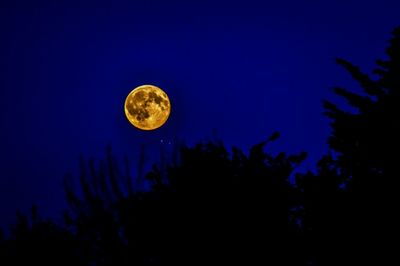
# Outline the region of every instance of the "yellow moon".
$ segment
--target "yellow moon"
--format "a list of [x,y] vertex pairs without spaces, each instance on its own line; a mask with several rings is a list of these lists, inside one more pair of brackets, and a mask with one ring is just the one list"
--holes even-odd
[[126,116],[130,123],[134,126],[140,129],[145,130],[153,130],[158,128],[162,126],[167,120],[170,114],[171,107],[170,105],[170,101],[166,93],[161,89],[155,86],[151,85],[143,85],[136,88],[130,92],[126,98],[124,106]]

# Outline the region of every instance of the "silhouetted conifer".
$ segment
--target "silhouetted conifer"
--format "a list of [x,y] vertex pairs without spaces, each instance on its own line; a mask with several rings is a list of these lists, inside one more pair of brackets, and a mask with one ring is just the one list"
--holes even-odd
[[327,116],[331,119],[332,133],[328,140],[332,153],[319,162],[318,173],[297,176],[298,183],[303,192],[305,212],[304,223],[308,236],[309,247],[318,265],[362,265],[371,263],[377,265],[386,265],[394,255],[390,242],[398,228],[397,219],[399,196],[397,189],[398,179],[398,163],[400,148],[400,72],[400,28],[393,30],[393,37],[387,50],[387,59],[378,61],[373,77],[362,72],[358,67],[343,59],[337,59],[337,63],[346,69],[359,84],[363,91],[356,92],[341,88],[335,88],[336,94],[346,99],[353,111],[341,108],[329,101],[324,101]]

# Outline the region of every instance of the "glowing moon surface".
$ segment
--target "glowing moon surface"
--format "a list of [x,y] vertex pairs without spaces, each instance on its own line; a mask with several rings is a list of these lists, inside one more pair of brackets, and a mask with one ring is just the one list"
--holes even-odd
[[170,114],[171,107],[170,105],[170,101],[166,93],[161,89],[155,86],[151,85],[143,85],[136,88],[129,93],[125,101],[124,107],[126,116],[130,123],[136,127],[143,130],[153,130],[158,128],[162,126],[167,120]]

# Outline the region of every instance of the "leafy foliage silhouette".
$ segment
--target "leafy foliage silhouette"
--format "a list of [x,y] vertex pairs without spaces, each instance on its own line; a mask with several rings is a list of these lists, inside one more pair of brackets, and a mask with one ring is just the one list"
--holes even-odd
[[[298,196],[294,186],[288,181],[294,169],[306,157],[305,153],[294,155],[279,154],[275,157],[266,153],[262,150],[268,142],[278,137],[276,132],[270,139],[251,148],[248,156],[235,147],[230,154],[221,143],[211,142],[199,144],[192,148],[181,146],[179,162],[172,164],[163,172],[156,165],[146,176],[153,186],[150,192],[123,193],[119,182],[127,179],[111,169],[115,169],[112,157],[108,156],[108,167],[95,170],[93,164],[89,162],[90,177],[83,168],[80,180],[83,198],[79,199],[76,192],[67,185],[66,189],[74,212],[67,216],[78,238],[87,240],[91,256],[88,261],[101,265],[125,265],[135,263],[139,265],[155,265],[199,263],[232,263],[237,262],[246,263],[273,262],[277,265],[299,261],[297,256],[284,256],[288,251],[300,257],[299,249],[301,237],[295,217],[289,217],[296,205]],[[112,191],[102,184],[114,184]]]
[[[331,120],[332,133],[328,140],[330,151],[318,163],[316,172],[296,173],[295,169],[306,157],[306,152],[290,156],[283,152],[275,155],[265,152],[265,148],[279,137],[279,133],[274,133],[265,141],[253,146],[247,154],[235,147],[229,150],[217,140],[200,143],[193,147],[179,146],[170,163],[163,161],[144,175],[144,155],[140,156],[136,177],[132,177],[132,172],[127,159],[122,171],[108,147],[105,160],[97,164],[92,159],[87,163],[81,158],[78,185],[74,184],[73,176],[66,176],[64,185],[69,207],[65,212],[65,224],[61,225],[41,218],[34,206],[29,217],[20,213],[9,238],[0,233],[0,253],[1,265],[79,265],[92,266],[220,264],[261,265],[360,265],[368,263],[379,265],[393,264],[394,248],[386,238],[394,240],[398,222],[397,162],[400,149],[400,119],[398,115],[400,106],[400,28],[396,28],[387,51],[387,60],[378,60],[374,79],[346,60],[337,59],[337,63],[346,69],[360,85],[363,91],[357,93],[343,88],[335,88],[336,94],[346,99],[354,111],[346,111],[328,100],[324,102],[326,114]],[[151,183],[151,189],[145,192],[137,188],[138,181]]]
[[361,86],[362,91],[357,93],[341,88],[334,88],[336,94],[344,98],[355,111],[346,111],[329,101],[324,102],[326,114],[331,119],[332,133],[328,140],[331,152],[319,162],[317,174],[299,175],[297,181],[303,191],[305,212],[304,220],[309,232],[309,244],[318,261],[318,265],[358,265],[374,263],[378,265],[393,264],[391,260],[395,254],[388,238],[393,239],[398,223],[397,215],[399,198],[398,188],[398,163],[400,147],[400,119],[398,115],[400,110],[400,27],[393,30],[393,37],[386,51],[388,58],[384,60],[377,60],[377,68],[372,72],[378,76],[374,79],[346,60],[337,59],[337,63],[344,67]]

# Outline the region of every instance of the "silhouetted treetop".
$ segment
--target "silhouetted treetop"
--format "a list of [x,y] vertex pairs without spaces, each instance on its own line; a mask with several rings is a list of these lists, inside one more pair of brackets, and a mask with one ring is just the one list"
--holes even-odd
[[357,93],[341,88],[335,88],[335,93],[346,99],[350,105],[359,111],[353,112],[345,111],[329,101],[325,101],[326,114],[332,119],[332,127],[333,131],[329,141],[330,147],[339,154],[338,162],[342,172],[349,176],[353,176],[359,171],[368,171],[377,175],[381,174],[385,171],[392,171],[400,149],[400,142],[398,137],[400,134],[400,118],[398,114],[400,110],[400,27],[393,31],[393,37],[387,50],[388,59],[377,61],[378,67],[374,72],[379,76],[375,80],[368,75],[361,72],[360,69],[347,61],[342,59],[337,60],[338,64],[344,67],[360,85],[364,93]]
[[[324,102],[326,113],[331,120],[332,133],[328,140],[332,153],[320,161],[317,175],[310,173],[297,177],[304,192],[305,224],[310,229],[309,239],[319,265],[333,265],[392,264],[395,254],[388,238],[399,230],[396,217],[399,210],[398,175],[399,177],[398,163],[400,151],[400,65],[400,28],[393,30],[393,36],[386,51],[387,59],[377,61],[377,68],[373,71],[376,76],[371,76],[364,73],[357,67],[344,59],[338,59],[337,63],[346,69],[362,88],[362,92],[355,92],[342,88],[334,88],[335,93],[344,98],[355,111],[347,111],[329,101]],[[328,249],[322,249],[316,243],[323,243]],[[340,249],[331,244],[340,243]]]
[[[264,151],[266,145],[280,136],[277,132],[265,141],[252,147],[247,155],[238,148],[233,148],[230,153],[221,142],[215,141],[200,143],[192,147],[182,146],[179,151],[179,160],[163,169],[157,164],[145,176],[146,180],[151,183],[152,188],[149,192],[119,193],[120,198],[113,198],[112,184],[127,184],[126,175],[119,171],[112,156],[108,155],[105,169],[100,164],[97,169],[92,161],[88,167],[82,166],[82,174],[80,175],[81,193],[77,193],[66,179],[66,191],[71,203],[71,212],[65,215],[80,240],[84,239],[90,249],[89,254],[93,254],[91,259],[119,263],[135,263],[139,265],[173,264],[186,265],[191,261],[202,262],[239,262],[243,263],[270,262],[276,265],[305,260],[298,246],[301,236],[297,231],[298,221],[294,210],[297,209],[298,193],[289,179],[297,165],[305,159],[306,154],[290,155],[283,153],[272,155]],[[289,251],[297,255],[293,257],[283,258],[283,254]],[[100,183],[108,184],[109,189],[101,188]],[[110,165],[114,170],[110,171]]]

